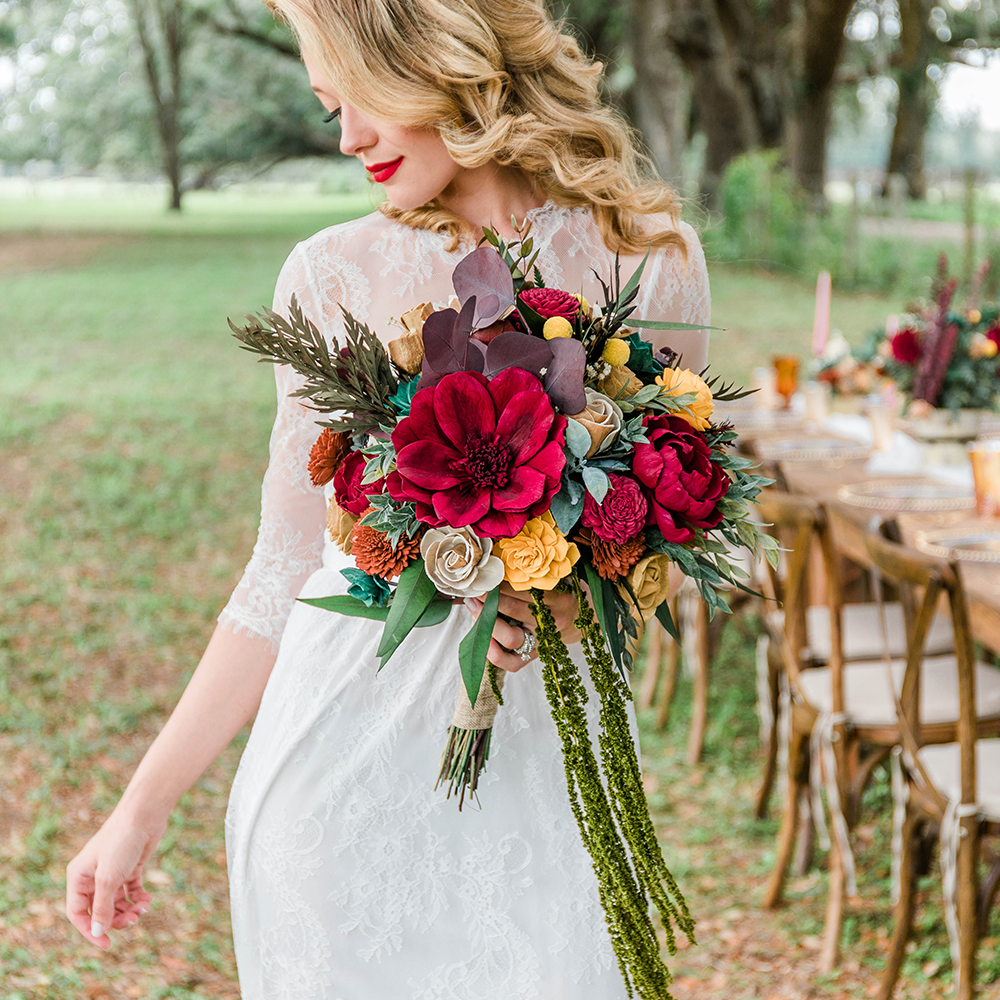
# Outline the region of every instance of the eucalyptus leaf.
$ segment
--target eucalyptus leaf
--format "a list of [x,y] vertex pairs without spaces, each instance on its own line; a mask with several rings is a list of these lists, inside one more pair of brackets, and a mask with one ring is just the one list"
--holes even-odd
[[574,456],[578,458],[584,458],[592,443],[590,432],[578,421],[568,417],[565,435],[567,445]]
[[585,486],[588,492],[593,496],[595,501],[599,504],[603,503],[606,495],[610,487],[610,480],[607,474],[601,470],[592,466],[585,466],[582,473]]
[[379,669],[381,669],[419,620],[436,595],[436,589],[432,581],[427,577],[422,559],[417,559],[405,568],[401,573],[377,653],[381,661]]
[[486,665],[486,660],[494,626],[497,619],[499,600],[499,586],[483,597],[483,606],[471,629],[462,640],[459,647],[459,667],[471,705],[475,706]]

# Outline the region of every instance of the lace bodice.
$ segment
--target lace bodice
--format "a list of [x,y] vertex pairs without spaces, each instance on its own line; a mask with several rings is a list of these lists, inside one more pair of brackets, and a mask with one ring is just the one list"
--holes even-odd
[[[450,277],[457,262],[471,247],[448,253],[445,236],[408,228],[377,213],[328,228],[296,246],[279,274],[273,308],[283,314],[293,294],[307,315],[330,339],[344,335],[342,308],[364,322],[386,343],[403,332],[394,318],[423,301],[443,307],[454,293]],[[270,440],[270,462],[262,486],[261,520],[257,542],[244,574],[218,621],[233,632],[266,638],[276,648],[295,597],[321,560],[325,529],[325,505],[322,490],[312,487],[307,474],[308,454],[318,434],[316,413],[288,395],[302,384],[297,374],[280,365],[276,368],[277,414]],[[607,281],[613,261],[588,210],[560,208],[551,202],[528,213],[540,269],[547,284],[582,293],[592,302],[604,301],[595,272]],[[682,224],[689,259],[672,248],[655,251],[646,265],[637,312],[644,318],[689,323],[709,323],[710,299],[704,256],[692,227]],[[646,334],[651,339],[681,352],[684,365],[698,372],[707,362],[707,333],[678,331]],[[630,276],[640,258],[623,258],[622,276]]]

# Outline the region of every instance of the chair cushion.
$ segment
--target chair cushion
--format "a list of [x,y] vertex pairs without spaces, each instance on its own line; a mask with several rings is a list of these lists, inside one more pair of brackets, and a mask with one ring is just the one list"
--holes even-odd
[[[879,618],[878,605],[873,602],[843,605],[842,628],[843,660],[872,660],[882,657],[884,653],[883,633]],[[831,644],[829,610],[825,604],[807,608],[807,631],[809,654],[813,659],[829,661]],[[898,602],[884,604],[890,657],[905,657],[907,652],[905,623],[902,607]],[[952,624],[949,617],[939,613],[934,617],[924,649],[925,656],[942,655],[954,651],[954,637]]]
[[[884,661],[846,663],[843,668],[845,713],[853,724],[860,726],[895,725],[897,716],[893,694],[888,685]],[[957,662],[954,656],[926,657],[922,665],[921,694],[921,721],[928,724],[954,722],[958,716]],[[976,666],[977,706],[979,718],[1000,718],[1000,669],[979,662]],[[828,666],[801,671],[798,687],[811,706],[821,712],[832,712],[830,672]],[[893,681],[898,692],[901,687],[906,662],[895,659],[892,663]]]
[[[976,745],[976,801],[982,809],[987,819],[1000,823],[1000,739],[980,739]],[[924,747],[919,752],[920,760],[936,788],[947,798],[954,801],[961,801],[960,758],[960,749],[957,743]]]

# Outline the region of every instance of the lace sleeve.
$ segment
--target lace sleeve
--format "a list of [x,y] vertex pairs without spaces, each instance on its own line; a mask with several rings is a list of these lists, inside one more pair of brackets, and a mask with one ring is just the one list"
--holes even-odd
[[[709,285],[704,253],[694,229],[686,223],[681,223],[680,229],[688,246],[687,260],[679,253],[670,249],[660,251],[653,260],[653,269],[643,283],[646,287],[646,300],[643,307],[645,319],[709,325],[711,310]],[[707,330],[678,331],[660,331],[648,330],[643,334],[657,346],[668,346],[682,355],[682,366],[696,372],[703,370],[707,363],[709,334]]]
[[[219,617],[220,624],[234,633],[265,638],[276,649],[294,600],[308,576],[320,565],[325,531],[325,509],[322,491],[312,486],[307,471],[309,452],[320,431],[315,422],[317,414],[289,395],[302,384],[301,377],[286,366],[275,366],[277,393],[277,414],[269,442],[269,464],[262,484],[260,528],[252,556],[237,587]],[[301,245],[291,253],[278,278],[273,309],[284,314],[292,294],[296,296],[305,314],[320,323],[323,312],[318,304],[312,267]]]

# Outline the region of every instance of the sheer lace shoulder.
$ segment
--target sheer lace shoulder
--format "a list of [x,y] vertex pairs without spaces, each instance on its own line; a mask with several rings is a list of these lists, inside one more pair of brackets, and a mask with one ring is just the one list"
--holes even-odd
[[[374,212],[360,219],[327,228],[295,247],[280,272],[274,296],[274,311],[285,314],[293,294],[307,316],[329,340],[344,335],[343,310],[369,326],[385,342],[400,334],[396,317],[422,301],[444,306],[453,293],[451,271],[469,246],[449,253],[446,237],[424,230],[414,230]],[[269,464],[262,487],[261,519],[257,542],[244,574],[219,620],[228,629],[278,643],[293,601],[312,572],[320,566],[324,539],[325,512],[322,492],[311,485],[307,475],[308,454],[319,432],[316,413],[289,395],[303,384],[293,372],[279,365],[275,371],[278,407],[270,442]],[[545,283],[584,293],[592,302],[603,302],[598,276],[606,280],[615,262],[587,209],[564,209],[551,202],[528,213]],[[646,264],[639,307],[645,318],[707,324],[709,317],[708,285],[703,253],[692,228],[683,226],[689,259],[672,248],[655,252]],[[652,336],[682,352],[686,366],[700,371],[707,355],[707,332],[681,331]],[[622,260],[622,274],[630,275],[641,258]]]

